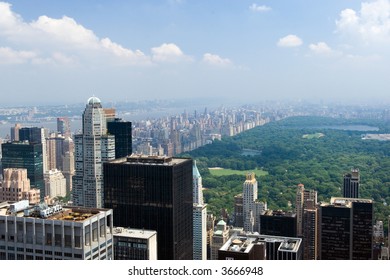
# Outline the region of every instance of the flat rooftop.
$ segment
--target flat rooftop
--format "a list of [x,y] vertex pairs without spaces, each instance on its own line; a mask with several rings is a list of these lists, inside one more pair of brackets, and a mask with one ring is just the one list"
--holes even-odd
[[167,165],[169,166],[179,164],[187,161],[191,159],[187,158],[178,158],[163,156],[150,156],[144,155],[132,154],[132,155],[125,157],[109,161],[109,163],[120,164],[127,164],[148,165]]
[[139,229],[128,228],[118,227],[114,227],[113,230],[113,236],[121,237],[136,238],[144,239],[148,239],[152,237],[158,233],[156,231]]
[[98,214],[103,211],[108,211],[109,209],[88,208],[71,206],[52,205],[40,204],[34,205],[30,205],[18,209],[18,207],[14,207],[19,202],[2,202],[0,205],[0,216],[15,216],[20,217],[40,219],[55,220],[60,220],[76,222],[82,222]]
[[374,202],[370,199],[353,198],[337,197],[331,197],[330,203],[332,204],[330,205],[335,205],[346,206],[350,205],[352,202],[365,203],[372,203]]
[[245,235],[239,234],[237,235],[233,235],[220,249],[220,250],[237,252],[246,253],[250,251],[254,245],[258,244],[271,243],[280,243],[278,250],[281,251],[296,252],[299,250],[302,240],[301,238],[294,238],[290,237],[276,236],[256,234],[249,234]]

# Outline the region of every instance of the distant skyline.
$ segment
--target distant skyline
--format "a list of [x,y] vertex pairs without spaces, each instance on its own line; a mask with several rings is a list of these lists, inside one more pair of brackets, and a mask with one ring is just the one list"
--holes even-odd
[[351,0],[332,0],[319,3],[305,0],[275,1],[198,0],[90,1],[11,0],[0,2],[0,88],[2,105],[34,105],[83,103],[92,95],[98,96],[103,103],[155,99],[211,98],[246,103],[267,100],[336,100],[355,103],[362,102],[390,102],[390,84],[387,78],[390,72],[390,0],[357,1]]

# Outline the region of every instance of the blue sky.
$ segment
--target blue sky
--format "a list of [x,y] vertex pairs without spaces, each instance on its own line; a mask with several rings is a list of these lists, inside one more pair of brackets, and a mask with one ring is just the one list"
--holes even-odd
[[83,1],[21,0],[0,2],[0,88],[3,104],[66,104],[84,102],[90,95],[96,95],[104,101],[211,97],[223,100],[237,100],[241,103],[268,100],[338,100],[344,102],[389,102],[390,0],[355,1],[349,0],[309,1],[291,0],[287,1],[203,0]]

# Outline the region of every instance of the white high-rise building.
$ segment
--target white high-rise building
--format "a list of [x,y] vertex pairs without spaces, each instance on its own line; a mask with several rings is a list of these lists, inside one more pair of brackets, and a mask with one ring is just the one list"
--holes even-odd
[[248,173],[246,176],[246,180],[243,184],[243,220],[244,230],[248,232],[260,232],[260,217],[261,213],[267,209],[266,203],[258,201],[258,184],[254,173]]
[[202,179],[198,169],[196,165],[196,161],[194,161],[193,168],[193,260],[207,260],[207,205],[203,203]]
[[78,206],[93,207],[99,208],[103,207],[103,162],[113,159],[115,159],[115,144],[113,135],[107,135],[107,127],[105,113],[100,100],[96,97],[89,98],[83,114],[82,130],[82,134],[75,135],[75,174],[73,177],[73,204]]
[[65,197],[67,193],[66,190],[66,180],[62,172],[56,169],[52,169],[44,173],[45,191],[46,196],[51,197],[49,198],[54,198],[58,196]]
[[202,182],[202,178],[196,165],[196,161],[194,159],[193,170],[193,203],[195,204],[199,204],[203,205],[203,192],[202,188],[203,188]]

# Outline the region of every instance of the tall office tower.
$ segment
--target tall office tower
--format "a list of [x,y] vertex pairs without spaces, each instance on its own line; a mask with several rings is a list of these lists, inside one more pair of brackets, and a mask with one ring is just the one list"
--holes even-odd
[[132,229],[120,227],[114,227],[113,230],[114,257],[114,260],[157,260],[157,232],[148,230],[140,229]]
[[258,192],[258,184],[254,173],[248,173],[246,176],[246,180],[243,184],[243,211],[242,209],[243,215],[243,226],[245,231],[250,232],[260,231],[260,216],[267,208],[266,204],[257,200]]
[[203,189],[202,178],[196,164],[196,161],[194,161],[193,166],[193,203],[198,205],[199,204],[203,205],[204,204],[203,197]]
[[234,226],[237,227],[243,227],[243,195],[241,194],[237,194],[239,195],[234,196]]
[[114,159],[115,147],[113,147],[114,143],[114,135],[107,135],[105,112],[102,107],[100,99],[93,97],[89,98],[83,114],[82,130],[82,134],[75,135],[75,174],[72,179],[73,181],[73,204],[79,206],[94,207],[101,208],[103,205],[103,162]]
[[62,172],[66,180],[66,192],[67,194],[71,193],[72,189],[72,179],[75,173],[74,162],[74,154],[70,152],[65,152],[63,159],[63,170]]
[[309,190],[305,189],[303,184],[299,184],[297,189],[296,198],[296,208],[297,230],[297,236],[302,237],[303,235],[303,218],[304,210],[307,209],[307,201],[309,200],[316,205],[317,203],[317,192],[314,190]]
[[344,173],[343,193],[343,197],[350,198],[358,198],[359,196],[359,190],[360,178],[359,169],[351,169],[351,173],[345,174]]
[[45,195],[45,192],[43,178],[43,161],[42,144],[35,143],[21,142],[14,142],[10,143],[2,143],[2,168],[23,168],[27,169],[27,176],[30,180],[31,186],[40,190],[40,198],[43,199]]
[[[43,172],[45,172],[48,170],[47,165],[47,151],[45,137],[46,139],[45,133],[46,133],[44,128],[32,127],[24,127],[26,128],[21,128],[19,131],[19,141],[27,141],[30,143],[37,144],[41,144],[42,146],[43,162]],[[42,191],[41,194],[42,196]]]
[[255,175],[254,173],[250,173],[246,175],[246,180],[243,185],[243,214],[244,230],[249,232],[253,232],[254,230],[254,226],[256,217],[256,213],[252,213],[254,212],[254,204],[258,197],[258,186],[256,178],[255,180]]
[[113,120],[107,122],[108,133],[115,136],[115,158],[120,158],[125,157],[132,154],[132,123],[116,118]]
[[291,212],[285,212],[280,210],[276,211],[271,210],[267,210],[263,215],[262,213],[260,220],[261,224],[260,229],[261,227],[261,234],[279,236],[293,237],[297,237],[297,231],[296,214]]
[[372,248],[373,242],[373,205],[372,200],[368,199],[342,198],[332,197],[329,204],[322,204],[320,208],[320,244],[319,248],[320,259],[325,260],[369,260],[373,258]]
[[207,230],[206,226],[207,212],[207,206],[200,204],[194,204],[193,209],[193,260],[207,260]]
[[0,203],[0,260],[95,260],[112,259],[113,255],[112,218],[113,214],[112,209],[100,209],[94,208],[72,207],[57,205],[38,204],[34,206],[29,206],[28,201],[22,201],[12,204],[6,203]]
[[56,147],[55,138],[49,137],[51,138],[46,138],[46,144],[47,166],[47,170],[51,170],[57,168],[56,165]]
[[21,125],[20,123],[16,123],[14,127],[11,128],[11,142],[15,141],[19,141],[19,130],[21,129]]
[[58,196],[65,197],[67,193],[66,190],[66,180],[61,171],[57,170],[58,169],[54,169],[48,171],[44,173],[45,191],[46,196],[50,198],[54,198]]
[[218,250],[226,243],[230,236],[229,234],[229,230],[227,226],[225,221],[221,220],[216,224],[216,229],[213,234],[212,240],[211,251],[211,260],[218,260]]
[[70,137],[71,135],[70,125],[69,118],[67,117],[60,117],[58,118],[57,119],[57,132],[66,137]]
[[193,258],[193,222],[192,215],[193,211],[192,184],[192,160],[188,159],[164,157],[153,157],[133,155],[126,158],[116,159],[104,164],[104,206],[115,211],[114,225],[123,227],[140,228],[157,231],[158,245],[158,259],[169,260],[189,260]]
[[315,207],[305,207],[303,215],[303,228],[302,232],[303,242],[303,259],[308,260],[316,260],[318,256],[318,244],[319,240],[318,235],[318,209]]
[[75,174],[75,170],[74,149],[74,144],[73,140],[69,137],[66,137],[63,143],[63,151],[64,151],[62,159],[62,172],[66,180],[66,183],[67,193],[70,193],[72,190],[72,181],[73,175]]
[[40,190],[36,189],[30,187],[30,180],[27,176],[27,169],[11,168],[6,168],[3,172],[4,174],[2,183],[0,185],[0,202],[5,201],[15,201],[28,200],[30,204],[35,204],[40,202]]
[[196,161],[194,161],[193,166],[193,260],[207,260],[207,207],[203,201],[203,191],[202,178],[196,165]]

